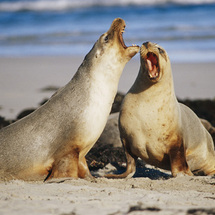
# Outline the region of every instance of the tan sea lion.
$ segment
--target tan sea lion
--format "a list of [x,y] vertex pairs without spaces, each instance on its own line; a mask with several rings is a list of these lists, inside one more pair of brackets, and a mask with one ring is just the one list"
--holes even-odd
[[69,177],[78,178],[84,178],[91,175],[90,174],[85,158],[85,156],[99,137],[103,130],[110,112],[113,101],[117,91],[119,79],[125,65],[139,50],[138,46],[127,47],[124,42],[122,36],[125,26],[125,20],[118,18],[113,21],[109,30],[100,37],[86,57],[71,81],[64,87],[60,89],[52,96],[50,100],[34,112],[28,116],[7,127],[0,130],[0,176],[2,180],[14,179],[33,180],[39,180]]
[[178,103],[175,95],[170,60],[165,50],[156,44],[147,42],[142,45],[140,50],[141,60],[141,64],[138,76],[135,82],[125,97],[121,108],[119,120],[119,126],[121,139],[126,153],[127,161],[127,171],[120,175],[107,175],[107,177],[116,178],[120,178],[132,176],[135,172],[136,168],[136,161],[138,157],[150,164],[164,169],[171,170],[173,176],[182,175],[189,175],[196,174],[211,175],[215,174],[215,155],[213,141],[210,135],[194,112],[185,105]]

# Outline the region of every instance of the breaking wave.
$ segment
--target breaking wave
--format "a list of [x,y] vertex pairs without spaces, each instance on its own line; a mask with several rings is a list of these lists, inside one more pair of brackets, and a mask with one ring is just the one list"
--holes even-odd
[[15,0],[13,1],[4,1],[0,2],[0,11],[26,11],[24,10],[31,11],[52,11],[71,10],[76,8],[87,7],[102,6],[100,7],[107,6],[118,6],[139,5],[156,5],[173,4],[190,5],[207,4],[211,4],[215,3],[215,0],[116,0],[62,0]]

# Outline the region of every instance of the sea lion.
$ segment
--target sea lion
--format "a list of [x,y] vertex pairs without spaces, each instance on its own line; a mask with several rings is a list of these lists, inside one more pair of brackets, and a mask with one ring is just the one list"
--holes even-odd
[[146,42],[140,47],[141,63],[139,73],[133,85],[125,97],[121,109],[119,119],[119,127],[121,140],[125,150],[127,161],[127,171],[119,175],[106,175],[110,178],[122,178],[131,176],[135,173],[136,167],[136,160],[139,158],[152,165],[165,169],[170,170],[173,176],[184,175],[211,175],[215,174],[215,155],[213,141],[210,135],[194,112],[186,106],[178,102],[175,95],[170,60],[165,50],[156,44],[150,42]]
[[91,175],[90,174],[85,158],[85,156],[99,137],[103,130],[110,112],[113,101],[116,94],[120,76],[126,64],[135,54],[139,52],[139,46],[126,47],[122,37],[125,27],[125,21],[120,18],[116,18],[112,23],[111,27],[106,33],[102,34],[91,50],[86,56],[78,70],[70,82],[64,87],[60,89],[43,105],[38,109],[26,117],[5,128],[0,130],[0,176],[2,180],[14,179],[31,180],[44,180],[68,177],[77,178],[84,178]]
[[215,133],[215,127],[213,127],[211,123],[208,121],[204,119],[200,118],[201,122],[211,135],[213,138],[213,136]]

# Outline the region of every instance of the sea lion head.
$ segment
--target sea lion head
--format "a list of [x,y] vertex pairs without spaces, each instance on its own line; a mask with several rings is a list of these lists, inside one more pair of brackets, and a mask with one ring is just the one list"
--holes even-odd
[[118,61],[127,63],[135,54],[139,52],[139,46],[135,45],[134,45],[127,47],[124,42],[123,38],[123,34],[126,25],[124,20],[120,18],[116,18],[112,23],[109,30],[106,33],[102,34],[95,44],[91,51],[90,55],[96,57],[98,60],[104,57],[111,57],[111,56],[116,60]]
[[165,70],[165,74],[168,70],[168,65],[170,65],[169,60],[169,58],[165,50],[160,46],[154,43],[150,42],[146,42],[144,43],[143,43],[140,49],[141,67],[142,72],[146,74],[147,77],[150,82],[155,83],[159,82],[164,74],[164,72]]

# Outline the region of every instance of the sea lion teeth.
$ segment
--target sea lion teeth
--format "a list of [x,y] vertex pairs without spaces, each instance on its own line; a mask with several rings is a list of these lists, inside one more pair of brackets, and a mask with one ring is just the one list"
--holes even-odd
[[46,180],[53,179],[55,182],[59,178],[65,178],[69,177],[76,178],[81,178],[92,177],[88,168],[85,156],[100,136],[104,128],[112,106],[118,87],[118,83],[122,72],[126,64],[135,54],[139,52],[139,47],[125,47],[121,32],[125,27],[125,20],[118,18],[113,21],[109,30],[99,38],[91,50],[85,57],[80,67],[70,82],[65,86],[60,89],[50,98],[48,102],[26,117],[0,130],[0,180],[18,179],[27,180]]
[[[173,176],[188,175],[215,175],[215,155],[213,139],[194,112],[186,106],[178,102],[175,95],[170,60],[165,50],[161,47],[151,42],[147,42],[142,45],[140,51],[141,59],[140,57],[141,64],[139,73],[133,85],[126,95],[121,106],[119,121],[120,136],[125,150],[127,161],[127,167],[125,172],[119,175],[107,175],[108,178],[117,178],[132,177],[136,170],[136,162],[139,157],[147,163],[164,169],[171,170]],[[159,68],[154,74],[150,74],[148,70],[155,71],[155,67]]]
[[[152,64],[150,60],[149,59],[145,60],[147,61],[149,71],[150,70],[152,70]],[[150,75],[152,74],[150,73],[149,73]]]

